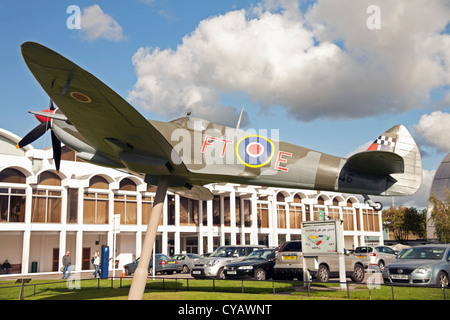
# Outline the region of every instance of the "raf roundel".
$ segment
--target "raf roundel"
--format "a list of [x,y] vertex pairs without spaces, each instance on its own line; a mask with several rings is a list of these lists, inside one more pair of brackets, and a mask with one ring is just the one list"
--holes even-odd
[[70,92],[70,96],[74,99],[82,103],[90,103],[92,101],[91,98],[84,94],[79,92]]
[[246,166],[255,168],[264,166],[272,159],[275,149],[273,144],[270,139],[257,135],[251,135],[243,138],[237,143],[236,149],[236,153],[239,160]]

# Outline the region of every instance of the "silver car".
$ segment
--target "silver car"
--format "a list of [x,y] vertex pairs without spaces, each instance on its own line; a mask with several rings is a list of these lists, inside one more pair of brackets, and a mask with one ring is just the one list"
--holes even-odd
[[353,254],[364,263],[364,267],[367,268],[373,266],[377,266],[381,273],[384,269],[385,265],[390,263],[396,260],[397,256],[394,250],[388,247],[384,246],[362,246],[356,248]]
[[177,273],[181,272],[182,273],[189,273],[192,268],[197,260],[201,259],[201,257],[195,254],[187,253],[185,254],[176,254],[171,257],[171,259],[173,259],[177,261],[178,265]]
[[398,260],[386,266],[383,273],[384,282],[388,284],[393,283],[400,283],[412,285],[446,287],[449,285],[450,263],[450,245],[425,245],[411,248],[400,256]]
[[226,246],[222,246],[218,248],[207,258],[201,259],[196,261],[191,271],[192,277],[197,278],[206,278],[215,277],[219,279],[225,279],[224,271],[224,267],[228,264],[234,262],[242,260],[251,253],[255,250],[265,248],[264,246],[258,245],[228,245]]

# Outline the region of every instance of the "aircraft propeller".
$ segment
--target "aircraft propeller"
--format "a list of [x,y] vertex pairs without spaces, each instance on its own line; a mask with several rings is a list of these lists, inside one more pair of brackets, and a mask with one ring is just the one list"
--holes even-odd
[[[16,146],[17,149],[21,148],[33,142],[39,138],[46,133],[48,129],[51,129],[51,123],[51,119],[41,115],[36,114],[35,116],[40,123],[40,124],[28,133]],[[56,171],[59,172],[61,157],[61,143],[52,130],[51,130],[51,134],[53,154],[53,158],[55,162]],[[53,113],[55,109],[54,104],[53,106],[53,101],[50,100],[50,105],[49,109],[42,110],[42,112],[49,112]]]

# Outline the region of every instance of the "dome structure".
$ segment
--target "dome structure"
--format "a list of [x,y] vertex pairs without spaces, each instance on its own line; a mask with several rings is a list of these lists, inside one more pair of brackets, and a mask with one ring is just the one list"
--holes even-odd
[[[447,190],[450,190],[450,153],[448,153],[441,162],[435,174],[430,191],[430,195],[436,195],[439,200],[443,201],[447,199]],[[427,239],[434,239],[436,238],[434,222],[430,220],[432,207],[429,203],[428,207],[427,218]]]
[[446,193],[447,189],[450,190],[450,153],[444,157],[435,174],[430,191],[430,195],[434,194],[441,200],[446,200]]

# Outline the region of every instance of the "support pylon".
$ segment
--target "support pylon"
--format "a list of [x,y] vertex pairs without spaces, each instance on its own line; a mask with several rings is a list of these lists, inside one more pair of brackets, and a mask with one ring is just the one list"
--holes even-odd
[[148,268],[157,231],[161,215],[162,215],[164,201],[169,184],[170,176],[159,176],[156,193],[146,233],[144,239],[138,266],[134,273],[128,297],[128,300],[141,300],[144,293],[148,274]]

